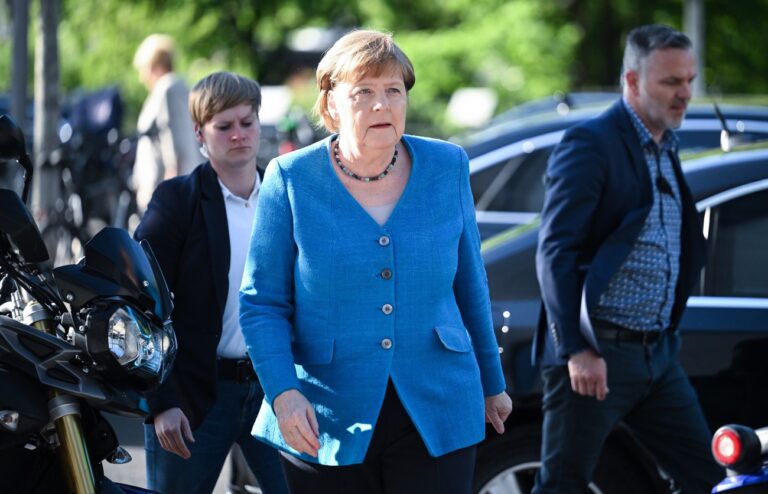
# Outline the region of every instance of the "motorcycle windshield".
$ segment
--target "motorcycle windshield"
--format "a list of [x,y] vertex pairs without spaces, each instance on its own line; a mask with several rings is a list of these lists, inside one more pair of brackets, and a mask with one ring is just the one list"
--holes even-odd
[[[116,285],[130,291],[134,297],[147,310],[152,310],[163,322],[169,318],[173,307],[170,293],[159,265],[147,241],[139,243],[132,239],[125,230],[108,227],[103,229],[85,245],[84,270],[111,281]],[[112,295],[104,293],[100,295]]]

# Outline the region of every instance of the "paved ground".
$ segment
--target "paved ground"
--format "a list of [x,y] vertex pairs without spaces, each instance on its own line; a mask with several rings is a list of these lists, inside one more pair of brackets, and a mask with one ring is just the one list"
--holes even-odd
[[[143,427],[141,419],[130,419],[109,414],[104,414],[114,427],[121,445],[130,453],[133,458],[132,462],[122,465],[115,465],[105,462],[103,467],[107,476],[113,481],[142,487],[146,487],[143,441]],[[226,494],[230,469],[229,457],[223,467],[222,473],[212,494]]]

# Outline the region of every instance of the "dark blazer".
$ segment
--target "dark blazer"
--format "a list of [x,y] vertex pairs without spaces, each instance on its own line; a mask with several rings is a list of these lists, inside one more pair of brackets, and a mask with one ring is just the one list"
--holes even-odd
[[192,173],[162,182],[156,189],[135,235],[136,239],[148,239],[174,296],[172,319],[178,342],[178,352],[172,372],[166,382],[148,397],[151,414],[155,415],[172,407],[180,407],[188,417],[193,429],[201,423],[216,397],[217,367],[217,347],[222,331],[222,318],[227,296],[230,249],[227,219],[223,196],[214,170],[208,162],[198,166]]
[[[604,113],[589,121],[569,129],[550,157],[546,177],[546,189],[536,262],[543,303],[542,311],[533,346],[533,358],[545,365],[566,364],[568,356],[589,347],[600,353],[589,316],[613,276],[631,251],[652,206],[652,185],[639,138],[628,113],[620,100]],[[700,223],[689,189],[683,177],[678,156],[672,152],[672,162],[681,193],[682,217],[680,271],[671,319],[672,329],[676,328],[705,259],[705,246]]]

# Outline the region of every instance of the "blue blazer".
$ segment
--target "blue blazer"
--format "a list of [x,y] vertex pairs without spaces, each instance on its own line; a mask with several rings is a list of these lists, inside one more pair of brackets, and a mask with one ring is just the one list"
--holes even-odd
[[381,226],[363,210],[338,179],[329,156],[331,137],[295,152],[275,159],[269,164],[259,195],[254,227],[241,292],[241,324],[249,351],[266,396],[253,430],[255,437],[297,456],[282,437],[270,402],[281,393],[292,388],[300,390],[312,404],[318,418],[321,445],[317,459],[301,454],[302,459],[327,465],[360,464],[364,459],[390,378],[404,406],[432,455],[437,456],[480,442],[484,436],[484,396],[496,395],[506,389],[491,320],[487,285],[469,182],[467,156],[461,147],[445,142],[404,135],[402,140],[412,159],[412,173],[402,196],[385,225]]
[[[568,356],[589,347],[600,353],[589,316],[611,279],[631,251],[652,206],[652,184],[639,139],[628,114],[621,101],[617,101],[603,115],[568,130],[550,157],[547,170],[545,199],[536,260],[537,270],[543,301],[543,309],[533,347],[534,361],[541,361],[542,365],[561,365],[567,362]],[[677,155],[672,153],[672,163],[681,193],[682,218],[680,271],[672,314],[672,329],[676,329],[705,258],[705,245],[700,222]]]

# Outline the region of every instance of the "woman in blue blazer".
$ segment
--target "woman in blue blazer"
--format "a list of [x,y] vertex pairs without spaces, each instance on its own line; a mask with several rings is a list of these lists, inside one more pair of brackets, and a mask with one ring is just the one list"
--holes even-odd
[[272,160],[267,169],[258,202],[240,300],[241,324],[250,355],[266,394],[253,430],[254,435],[281,450],[291,492],[327,492],[470,493],[476,444],[485,437],[484,417],[500,433],[513,405],[507,396],[490,314],[490,306],[469,181],[467,156],[460,147],[442,141],[404,135],[407,94],[415,82],[412,64],[387,33],[356,30],[340,39],[325,55],[316,71],[320,94],[315,108],[332,136],[298,151]]

